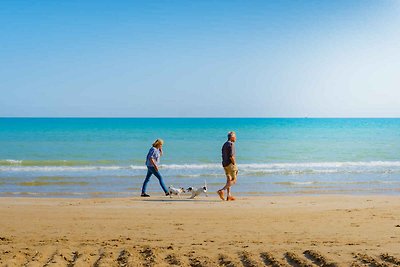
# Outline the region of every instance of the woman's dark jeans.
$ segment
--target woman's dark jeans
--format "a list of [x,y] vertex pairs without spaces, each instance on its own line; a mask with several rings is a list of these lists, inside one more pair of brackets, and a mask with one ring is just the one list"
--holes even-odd
[[158,178],[160,185],[165,193],[169,192],[165,185],[162,177],[160,173],[153,167],[151,167],[147,166],[148,169],[146,177],[143,184],[142,190],[142,194],[146,193],[147,185],[150,180],[151,175],[155,175]]

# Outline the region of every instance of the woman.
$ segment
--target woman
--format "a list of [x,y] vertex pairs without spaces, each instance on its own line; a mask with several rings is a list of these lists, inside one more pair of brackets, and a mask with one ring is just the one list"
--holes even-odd
[[162,139],[157,139],[152,145],[152,146],[149,151],[146,158],[146,164],[148,171],[142,187],[141,197],[150,197],[146,192],[147,185],[150,179],[151,175],[155,175],[158,179],[161,186],[167,197],[169,195],[168,190],[163,181],[162,177],[159,172],[158,167],[159,162],[162,155],[162,149],[163,143],[164,143]]

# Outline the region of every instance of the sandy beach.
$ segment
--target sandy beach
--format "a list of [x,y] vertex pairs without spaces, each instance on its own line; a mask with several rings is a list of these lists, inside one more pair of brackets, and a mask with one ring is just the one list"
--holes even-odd
[[101,199],[0,198],[0,266],[207,266],[400,266],[400,196],[344,196],[340,195],[318,196],[292,196],[242,197],[234,202],[222,202],[214,195],[193,200],[162,197],[141,198]]

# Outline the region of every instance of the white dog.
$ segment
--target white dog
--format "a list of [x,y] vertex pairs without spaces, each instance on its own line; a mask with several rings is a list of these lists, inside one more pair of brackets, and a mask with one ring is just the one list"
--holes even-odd
[[180,194],[183,193],[185,193],[185,189],[183,188],[175,188],[171,185],[168,189],[168,192],[171,199],[172,197],[172,195],[177,195],[180,199]]
[[207,185],[205,180],[205,184],[204,186],[199,188],[194,187],[190,187],[186,190],[189,192],[191,192],[192,195],[191,195],[190,199],[194,199],[195,197],[201,195],[199,194],[204,193],[208,198],[207,191]]

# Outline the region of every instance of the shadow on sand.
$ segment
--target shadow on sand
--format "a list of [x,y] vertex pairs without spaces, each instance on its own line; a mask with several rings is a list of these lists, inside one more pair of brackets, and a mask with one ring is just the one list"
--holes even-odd
[[217,199],[179,199],[167,198],[169,199],[156,198],[152,199],[146,198],[141,198],[137,199],[132,199],[132,201],[136,201],[153,202],[198,202],[209,203],[222,202],[221,200]]

